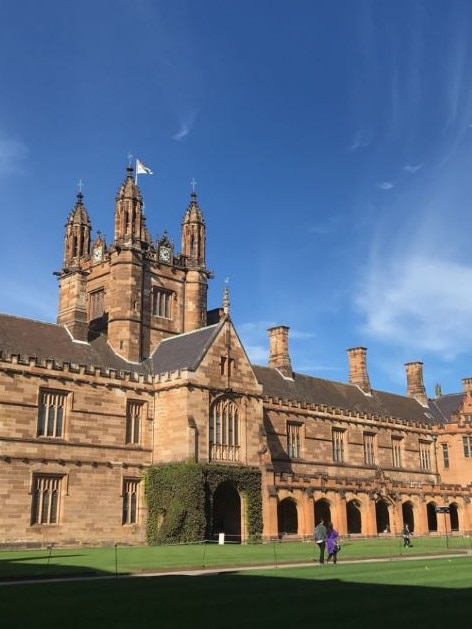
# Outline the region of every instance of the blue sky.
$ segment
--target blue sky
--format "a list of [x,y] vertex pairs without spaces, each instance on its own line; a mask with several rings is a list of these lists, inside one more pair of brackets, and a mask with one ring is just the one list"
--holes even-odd
[[181,220],[187,205],[193,176],[207,226],[207,261],[214,274],[209,295],[210,309],[221,304],[225,278],[229,278],[232,318],[253,362],[268,364],[267,328],[278,324],[290,326],[290,348],[294,370],[340,381],[348,380],[346,348],[366,346],[371,386],[403,394],[406,387],[404,362],[422,361],[428,395],[439,382],[444,393],[462,390],[461,379],[472,375],[472,248],[469,244],[472,186],[472,4],[467,0],[86,0],[19,0],[4,3],[0,28],[0,186],[2,229],[0,256],[0,312],[55,322],[57,310],[57,279],[51,274],[62,265],[64,223],[74,203],[80,178],[93,227],[112,240],[114,197],[124,177],[129,151],[155,172],[139,178],[149,228],[154,238],[166,230],[179,245]]

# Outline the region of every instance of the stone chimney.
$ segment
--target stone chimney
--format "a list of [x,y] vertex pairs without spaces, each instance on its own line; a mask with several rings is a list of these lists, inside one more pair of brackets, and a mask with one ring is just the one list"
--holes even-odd
[[471,394],[472,394],[472,377],[462,378],[463,389],[464,387],[464,392]]
[[347,350],[349,366],[349,383],[356,385],[366,394],[371,394],[371,388],[366,365],[366,357],[367,349],[363,347],[356,347]]
[[424,406],[428,406],[428,400],[423,380],[423,362],[412,362],[405,364],[407,380],[407,395],[416,399],[421,404]]
[[288,346],[288,337],[289,327],[283,326],[278,326],[268,329],[269,339],[269,367],[276,368],[287,378],[293,378],[293,375],[291,363]]

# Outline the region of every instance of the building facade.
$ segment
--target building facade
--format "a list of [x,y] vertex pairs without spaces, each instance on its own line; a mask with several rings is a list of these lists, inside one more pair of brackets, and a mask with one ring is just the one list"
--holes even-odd
[[[194,191],[182,220],[179,252],[166,235],[153,242],[146,227],[141,194],[130,165],[116,196],[113,241],[108,244],[99,232],[93,238],[91,222],[81,192],[66,222],[62,266],[58,273],[59,297],[57,324],[46,323],[0,314],[0,477],[1,481],[0,546],[140,544],[146,543],[147,510],[143,476],[151,466],[180,462],[214,463],[224,467],[241,466],[260,471],[264,539],[311,535],[318,518],[331,519],[343,535],[398,534],[406,521],[417,534],[467,533],[472,530],[471,484],[472,466],[472,378],[463,379],[463,392],[427,399],[420,362],[407,363],[405,396],[374,390],[370,384],[365,347],[348,349],[349,382],[342,383],[304,375],[292,371],[287,326],[269,329],[267,366],[252,365],[231,320],[227,289],[220,308],[207,311],[207,287],[212,275],[206,265],[206,224]],[[210,534],[225,533],[245,542],[248,531],[244,494],[228,482],[216,489]],[[447,517],[437,516],[438,506],[448,506]]]

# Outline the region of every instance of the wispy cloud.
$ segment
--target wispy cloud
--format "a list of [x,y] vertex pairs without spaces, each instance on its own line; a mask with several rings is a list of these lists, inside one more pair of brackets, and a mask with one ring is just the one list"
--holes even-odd
[[414,174],[423,167],[423,163],[421,163],[417,164],[405,165],[403,168],[403,170],[411,174]]
[[[468,245],[467,221],[472,183],[469,176],[469,165],[472,158],[472,147],[465,144],[443,169],[425,170],[423,177],[408,177],[402,184],[402,196],[386,195],[382,213],[374,215],[366,265],[359,275],[354,301],[362,320],[362,333],[392,349],[401,347],[406,350],[450,360],[469,350],[472,345],[472,292],[465,288],[472,285],[472,257]],[[420,164],[411,164],[417,171]]]
[[452,358],[472,343],[472,293],[463,287],[472,285],[472,266],[414,254],[402,260],[391,261],[388,267],[371,266],[366,275],[356,303],[365,317],[365,332],[376,339],[384,342],[420,350]]
[[393,188],[394,186],[394,184],[390,182],[386,181],[382,181],[384,182],[377,183],[376,186],[378,188],[382,190],[389,190]]
[[340,219],[339,215],[334,217],[328,217],[327,219],[315,224],[311,225],[308,229],[309,233],[313,234],[322,235],[326,235],[335,232],[339,225]]
[[174,140],[178,141],[182,141],[191,131],[194,125],[197,113],[198,112],[194,111],[188,115],[188,116],[181,120],[179,130],[171,136]]
[[348,149],[350,151],[354,151],[363,148],[367,147],[371,144],[373,136],[373,131],[369,130],[358,129],[355,133],[354,137]]
[[26,145],[19,141],[0,137],[0,176],[17,172],[21,169],[21,165],[23,161],[28,155],[29,151]]

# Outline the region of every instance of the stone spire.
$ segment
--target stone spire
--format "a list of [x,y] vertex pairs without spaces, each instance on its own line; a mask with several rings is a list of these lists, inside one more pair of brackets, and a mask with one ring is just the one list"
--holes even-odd
[[186,257],[188,266],[192,268],[205,268],[206,262],[206,230],[202,212],[198,204],[196,191],[192,191],[189,205],[184,216],[182,224],[181,242],[182,254]]
[[89,255],[90,249],[91,223],[86,209],[83,203],[83,195],[81,191],[77,195],[77,200],[75,205],[68,217],[65,227],[65,236],[63,266],[65,268],[75,268],[79,267],[81,258]]
[[114,245],[133,244],[140,244],[149,240],[143,215],[143,201],[141,193],[136,183],[133,175],[134,170],[130,163],[127,167],[127,174],[126,178],[118,190],[115,201],[115,218],[114,241]]

